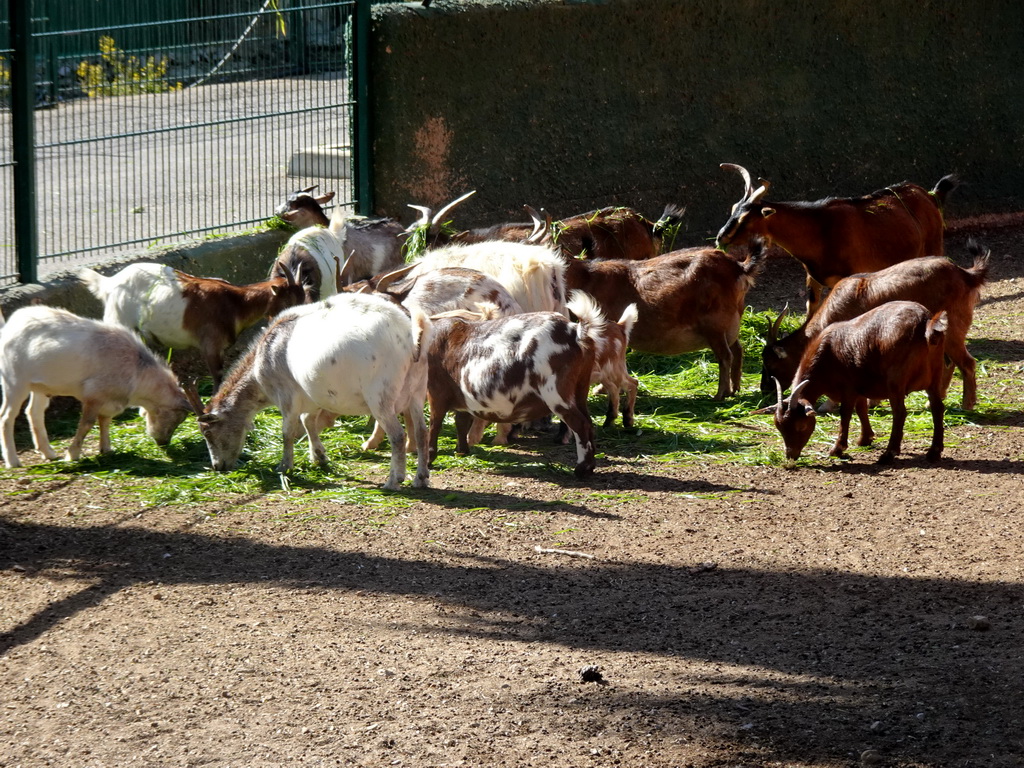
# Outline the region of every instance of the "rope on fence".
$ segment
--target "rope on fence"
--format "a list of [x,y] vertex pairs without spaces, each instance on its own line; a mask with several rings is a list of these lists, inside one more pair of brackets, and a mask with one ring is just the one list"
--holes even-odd
[[219,71],[222,66],[232,57],[235,52],[248,36],[266,10],[274,0],[265,0],[261,8],[252,19],[240,37],[215,66],[207,73],[202,77],[188,86],[189,88],[197,86],[204,83]]

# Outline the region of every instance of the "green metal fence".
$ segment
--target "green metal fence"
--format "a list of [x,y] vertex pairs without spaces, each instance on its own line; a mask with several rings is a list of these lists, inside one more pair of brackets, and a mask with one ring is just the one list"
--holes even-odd
[[340,205],[363,211],[370,203],[355,190],[369,188],[366,179],[353,180],[352,159],[365,142],[353,128],[366,122],[358,113],[355,94],[364,91],[361,46],[368,23],[369,2],[350,0],[119,0],[0,0],[0,101],[0,284],[35,281],[54,271],[192,236],[243,230],[266,220],[290,191],[314,184],[335,190]]

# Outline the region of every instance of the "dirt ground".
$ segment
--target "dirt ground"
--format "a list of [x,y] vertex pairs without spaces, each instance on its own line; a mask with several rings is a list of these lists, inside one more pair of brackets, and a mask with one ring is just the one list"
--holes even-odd
[[[945,459],[934,467],[922,459],[927,438],[909,442],[893,467],[877,468],[873,453],[796,469],[608,457],[590,482],[447,471],[432,476],[433,487],[450,490],[393,510],[297,500],[280,493],[198,507],[146,508],[104,484],[74,476],[40,481],[15,470],[0,473],[0,766],[700,766],[1024,766],[1024,484],[1024,266],[1024,227],[974,231],[993,249],[992,278],[977,312],[970,348],[988,363],[978,376],[981,396],[1004,405],[947,432]],[[793,301],[800,273],[780,258],[749,298],[758,309]],[[963,228],[949,235],[949,254],[964,264]]]

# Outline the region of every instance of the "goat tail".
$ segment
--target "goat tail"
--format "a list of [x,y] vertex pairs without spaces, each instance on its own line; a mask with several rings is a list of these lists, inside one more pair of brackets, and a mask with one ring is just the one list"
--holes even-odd
[[948,327],[948,314],[946,310],[941,310],[934,315],[928,322],[925,332],[925,339],[931,345],[942,344],[944,335]]
[[659,219],[653,224],[653,232],[655,236],[662,236],[669,227],[677,227],[682,224],[686,211],[686,207],[673,204],[667,204]]
[[747,258],[742,262],[738,262],[742,273],[741,280],[745,282],[748,289],[753,286],[754,282],[765,265],[767,248],[766,241],[760,237],[752,237],[748,244],[748,253]]
[[410,309],[411,323],[411,337],[414,362],[418,362],[424,356],[430,345],[433,328],[431,320],[419,307],[413,305]]
[[566,308],[578,318],[581,330],[581,335],[589,339],[600,348],[603,341],[607,321],[597,302],[591,295],[579,290],[573,290]]
[[990,266],[991,249],[985,248],[972,238],[967,241],[967,249],[973,258],[973,263],[971,267],[964,270],[966,274],[968,282],[971,288],[977,288],[986,282]]
[[98,272],[89,268],[81,268],[77,273],[78,280],[98,299],[103,303],[106,299],[107,289],[104,283],[108,279]]
[[636,303],[631,303],[624,311],[617,323],[622,329],[625,337],[625,342],[627,346],[633,329],[638,319],[638,308]]
[[931,193],[937,201],[937,205],[940,210],[944,207],[946,201],[946,197],[959,186],[960,182],[958,177],[954,174],[950,174],[941,178],[936,184]]

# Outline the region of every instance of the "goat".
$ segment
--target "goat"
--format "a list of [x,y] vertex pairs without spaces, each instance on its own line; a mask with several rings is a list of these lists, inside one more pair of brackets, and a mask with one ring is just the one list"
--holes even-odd
[[343,284],[341,275],[344,256],[341,243],[330,230],[319,226],[312,226],[300,230],[292,235],[282,249],[271,268],[269,279],[277,279],[289,272],[295,276],[295,280],[303,287],[305,303],[312,303],[336,294]]
[[841,457],[845,456],[852,413],[856,409],[861,425],[860,445],[870,445],[874,436],[868,420],[868,398],[887,399],[892,403],[893,427],[886,449],[878,459],[878,464],[890,464],[900,450],[907,411],[904,400],[908,393],[920,390],[927,391],[933,423],[933,438],[926,458],[932,462],[940,460],[944,438],[942,382],[944,370],[943,337],[947,324],[947,312],[933,313],[917,302],[892,301],[870,310],[852,319],[830,324],[811,340],[794,375],[791,397],[783,401],[782,384],[776,379],[778,400],[773,421],[783,437],[787,459],[796,460],[813,432],[816,420],[814,403],[824,395],[840,403],[840,432],[829,455]]
[[0,379],[3,389],[0,422],[4,463],[9,468],[21,466],[14,440],[15,418],[28,398],[27,416],[35,448],[48,460],[57,459],[45,427],[45,412],[52,396],[71,396],[81,401],[82,411],[78,427],[66,451],[67,460],[78,461],[86,435],[98,421],[100,453],[111,453],[110,420],[131,405],[142,408],[147,432],[160,447],[166,444],[191,409],[172,372],[129,329],[78,316],[62,309],[32,305],[16,310],[6,323],[0,315]]
[[235,367],[204,409],[193,391],[193,400],[214,470],[227,471],[235,467],[256,412],[274,404],[282,413],[283,455],[277,470],[284,473],[292,469],[294,443],[304,428],[309,440],[309,460],[325,466],[327,462],[326,453],[318,434],[339,415],[371,414],[386,432],[391,445],[390,475],[383,487],[396,490],[406,475],[406,440],[399,414],[403,415],[418,450],[418,467],[412,485],[427,488],[429,475],[423,410],[427,383],[427,355],[431,325],[429,319],[413,307],[411,315],[386,298],[369,294],[343,293],[314,304],[295,307],[281,314]]
[[556,413],[575,434],[577,450],[576,477],[589,476],[596,467],[592,422],[586,406],[596,349],[604,343],[607,323],[593,299],[577,291],[567,307],[580,318],[576,323],[555,312],[528,313],[490,320],[470,321],[463,317],[434,317],[434,334],[429,353],[428,399],[430,404],[430,460],[436,459],[438,436],[446,413],[455,410],[458,453],[469,453],[469,433],[474,417],[491,422],[520,422]]
[[172,348],[198,348],[217,386],[221,381],[224,365],[224,353],[237,339],[241,332],[265,317],[272,316],[287,308],[303,302],[304,292],[287,267],[282,265],[282,276],[267,281],[240,286],[215,278],[196,277],[160,264],[135,262],[109,277],[87,268],[79,270],[78,278],[104,305],[104,321],[124,326],[137,331],[148,341]]
[[428,251],[416,264],[409,276],[414,277],[442,267],[459,267],[475,269],[494,278],[504,286],[525,312],[551,311],[565,312],[565,263],[552,248],[543,245],[490,241],[465,245],[455,244]]
[[552,241],[567,255],[591,259],[649,259],[662,253],[663,235],[669,226],[680,223],[685,210],[669,204],[658,221],[652,221],[629,207],[613,206],[573,216],[548,224]]
[[738,171],[745,183],[744,195],[732,208],[731,215],[717,235],[716,246],[724,250],[734,244],[743,244],[755,235],[778,245],[803,264],[807,273],[807,316],[812,316],[819,306],[824,288],[831,287],[841,278],[857,273],[875,271],[912,258],[944,255],[942,208],[948,195],[959,183],[953,175],[944,176],[930,192],[913,183],[903,182],[858,198],[828,198],[814,202],[762,202],[770,184],[762,178],[755,191],[748,171],[740,166],[726,162],[721,167]]
[[[402,275],[410,270],[412,266],[363,282],[366,286],[409,308],[414,306],[427,316],[458,310],[465,310],[476,313],[487,313],[489,317],[499,317],[522,313],[522,308],[501,284],[491,277],[477,270],[455,267],[448,267],[426,272],[419,278]],[[378,422],[363,449],[375,449],[383,439],[384,431]],[[482,422],[474,428],[480,433],[486,426],[486,422]],[[349,287],[355,289],[358,283]],[[415,449],[410,445],[409,450]]]
[[[961,268],[944,257],[927,257],[912,259],[872,273],[850,275],[837,282],[817,312],[792,333],[780,339],[778,331],[783,312],[772,326],[762,355],[763,367],[761,388],[766,394],[771,391],[772,379],[790,381],[811,338],[832,322],[850,319],[872,308],[893,300],[917,301],[933,313],[943,310],[947,311],[948,328],[944,336],[944,353],[960,371],[963,378],[963,407],[968,410],[975,408],[977,398],[975,363],[966,346],[966,339],[973,317],[973,311],[988,273],[990,252],[984,252],[973,240],[967,245],[974,258],[972,268]],[[947,365],[944,372],[942,393],[945,398],[952,377],[953,365]]]
[[[623,428],[630,429],[634,426],[634,413],[639,381],[629,373],[625,358],[631,332],[638,316],[637,306],[633,304],[627,308],[618,322],[606,324],[606,332],[595,352],[595,363],[591,378],[591,385],[599,383],[602,392],[606,395],[608,400],[605,420],[603,424],[605,428],[613,426],[619,413],[621,391],[625,390],[627,396],[626,405],[622,412]],[[563,444],[568,442],[568,431],[563,421],[558,436]]]
[[629,304],[637,304],[638,316],[630,337],[630,348],[659,355],[677,355],[710,347],[719,363],[719,381],[715,399],[721,400],[734,394],[739,389],[742,373],[742,348],[739,342],[739,327],[747,293],[762,265],[763,253],[759,247],[753,247],[746,261],[740,262],[714,248],[689,248],[640,261],[628,260],[586,260],[563,257],[566,268],[566,285],[571,290],[581,290],[594,297],[606,317],[621,316]]
[[336,276],[336,289],[320,294],[313,301],[333,295],[343,286],[400,266],[406,261],[402,254],[402,248],[406,242],[406,228],[392,218],[372,218],[364,216],[346,215],[341,208],[335,208],[329,219],[322,207],[334,199],[334,192],[317,198],[311,194],[314,187],[308,187],[291,196],[276,212],[282,218],[300,228],[323,227],[332,234],[337,242],[336,248],[329,242],[316,245],[328,255],[329,259],[337,259],[346,266],[344,276]]

